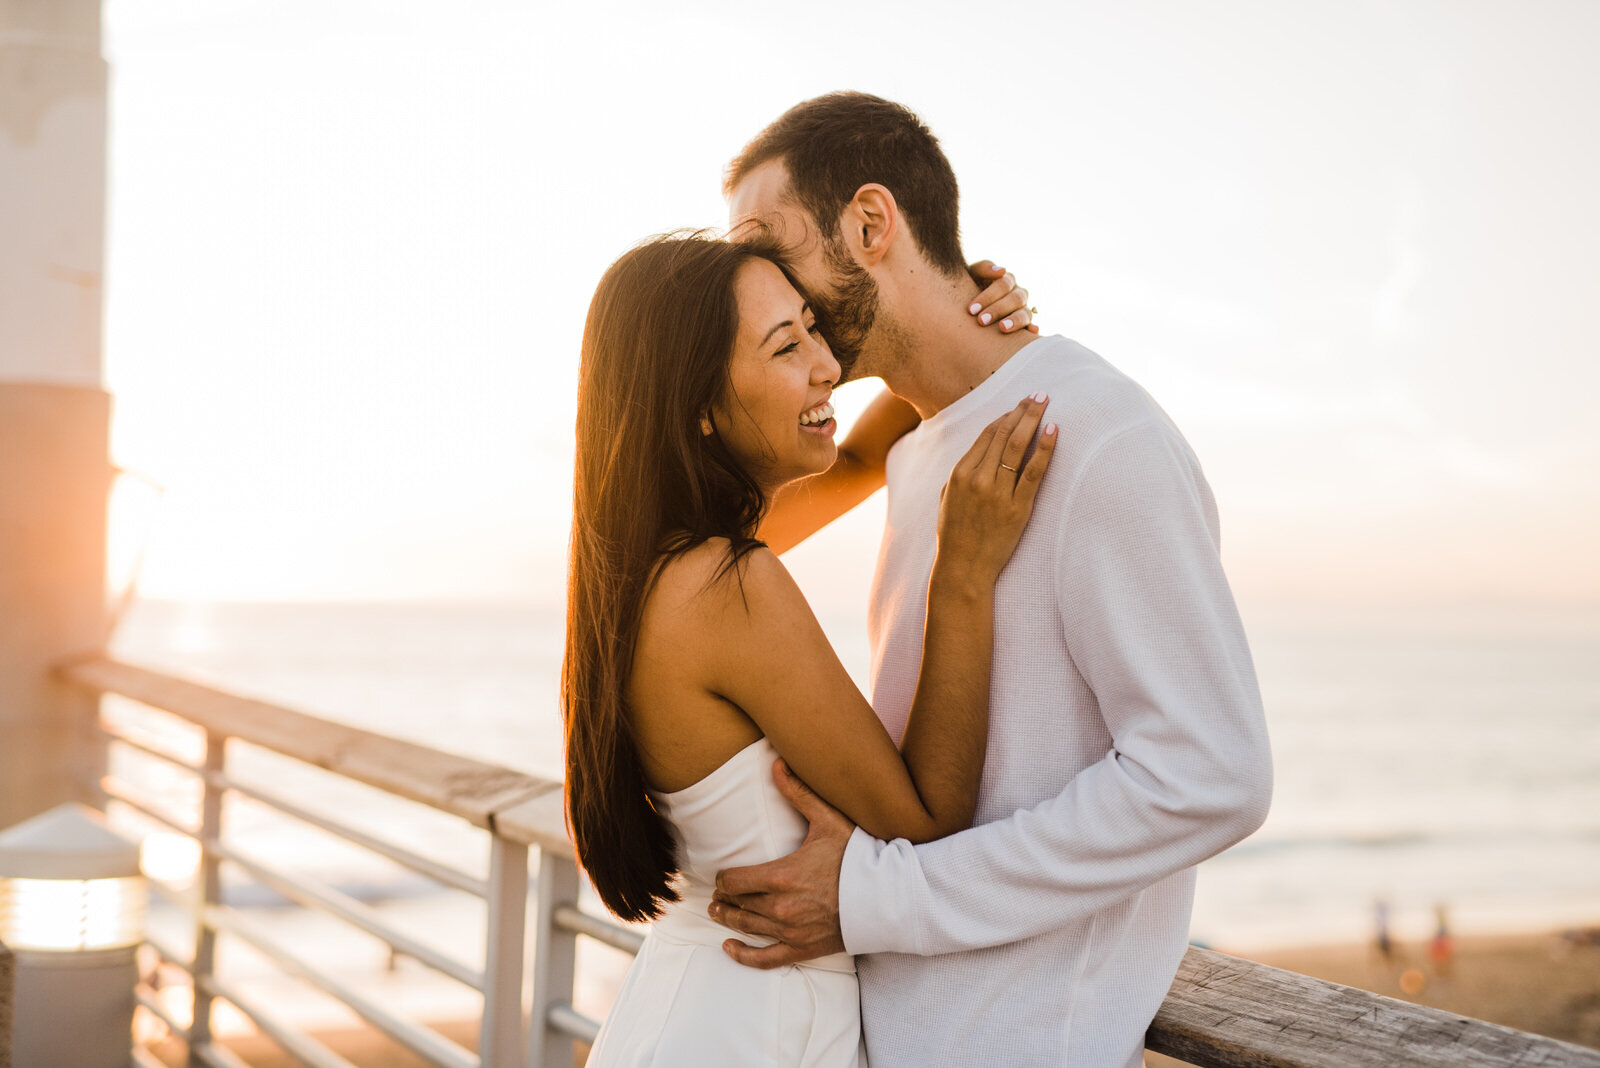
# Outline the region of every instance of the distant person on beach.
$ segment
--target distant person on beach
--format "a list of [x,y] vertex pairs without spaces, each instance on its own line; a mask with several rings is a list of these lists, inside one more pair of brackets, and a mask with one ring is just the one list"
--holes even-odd
[[[907,108],[861,93],[835,93],[799,104],[762,131],[729,166],[725,186],[735,235],[778,241],[788,268],[819,315],[843,378],[878,376],[923,419],[887,456],[888,517],[870,602],[873,705],[891,737],[910,747],[926,691],[945,548],[940,539],[941,487],[975,435],[1026,393],[1048,393],[1061,444],[1038,492],[1033,519],[995,587],[989,737],[973,829],[923,845],[864,826],[829,805],[837,788],[779,773],[778,783],[810,825],[804,845],[789,858],[722,871],[710,916],[749,938],[728,941],[732,958],[764,970],[857,953],[865,1044],[874,1066],[1075,1065],[1115,1068],[1142,1064],[1143,1037],[1185,954],[1196,865],[1257,829],[1270,804],[1271,764],[1264,719],[1246,639],[1220,563],[1217,509],[1198,462],[1175,426],[1143,390],[1094,353],[1064,337],[998,336],[970,330],[959,236],[957,180],[935,138]],[[772,663],[807,655],[805,648],[773,644]],[[753,1049],[721,1063],[748,1063],[766,1055]],[[854,762],[843,746],[832,749],[838,766]]]
[[1428,957],[1435,977],[1442,981],[1447,981],[1451,978],[1455,953],[1454,939],[1449,926],[1447,906],[1442,903],[1435,904],[1435,931],[1429,944]]
[[[801,845],[806,825],[772,780],[779,755],[847,817],[880,837],[927,841],[971,826],[986,746],[996,584],[1028,520],[1058,437],[1042,393],[1027,390],[974,434],[943,476],[918,687],[904,736],[892,739],[845,671],[777,555],[881,486],[888,447],[917,422],[914,410],[886,394],[836,447],[831,393],[842,371],[775,248],[692,235],[649,240],[614,262],[596,289],[584,330],[579,387],[567,645],[563,673],[568,818],[580,860],[608,909],[625,920],[655,919],[592,1051],[590,1065],[863,1065],[855,961],[845,953],[817,954],[795,967],[756,973],[731,960],[721,948],[727,933],[706,915],[719,868],[776,859]],[[983,295],[967,275],[951,296],[960,325],[995,347],[1014,343],[959,310],[975,299],[1005,314],[1023,299],[1004,278]]]
[[1373,945],[1383,963],[1387,966],[1392,966],[1395,962],[1395,950],[1390,927],[1390,906],[1385,898],[1376,898],[1373,905],[1374,939]]

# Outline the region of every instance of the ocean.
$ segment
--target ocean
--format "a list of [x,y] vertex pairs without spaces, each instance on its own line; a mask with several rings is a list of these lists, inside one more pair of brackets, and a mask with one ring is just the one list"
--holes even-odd
[[[1532,930],[1600,922],[1600,608],[1294,609],[1243,606],[1275,750],[1276,789],[1271,815],[1257,834],[1201,866],[1192,933],[1194,940],[1229,950],[1370,938],[1375,899],[1389,901],[1395,935],[1410,940],[1430,934],[1435,904],[1445,904],[1458,933]],[[560,607],[500,604],[204,604],[148,601],[135,604],[114,638],[115,654],[319,715],[548,777],[560,777],[561,736],[556,694],[564,628]],[[866,674],[866,627],[850,612],[822,618],[852,675]],[[329,852],[324,876],[381,898],[383,870]],[[264,824],[251,849],[295,864],[309,860],[304,836]],[[459,837],[445,824],[404,828],[409,841],[445,854],[460,853]],[[331,790],[308,778],[305,790]]]

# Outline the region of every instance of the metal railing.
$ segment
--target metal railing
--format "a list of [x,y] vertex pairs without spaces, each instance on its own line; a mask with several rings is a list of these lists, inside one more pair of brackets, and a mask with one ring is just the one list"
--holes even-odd
[[[350,1068],[348,1062],[216,970],[218,935],[246,942],[281,968],[327,993],[412,1053],[442,1068],[566,1067],[574,1059],[574,1041],[592,1042],[600,1024],[572,1008],[578,935],[633,954],[642,942],[639,933],[578,909],[580,878],[566,832],[559,784],[335,723],[99,656],[60,669],[70,682],[174,714],[204,732],[200,759],[187,759],[101,714],[109,741],[192,777],[199,784],[197,812],[187,820],[113,777],[103,783],[106,796],[200,843],[200,872],[192,891],[155,884],[158,893],[190,911],[196,932],[192,954],[152,942],[157,953],[192,976],[193,1020],[186,1027],[147,985],[139,990],[139,1002],[189,1045],[191,1063],[223,1068],[248,1068],[212,1036],[211,1007],[226,1000],[289,1053],[313,1068]],[[1468,1068],[1530,1063],[1555,1068],[1600,1068],[1599,1052],[1192,947],[1147,1035],[1147,1047],[1205,1068],[1320,1068],[1411,1065]],[[238,849],[228,838],[223,798],[231,793],[380,855],[437,883],[484,899],[487,912],[484,966],[480,971],[400,931],[367,905],[306,874],[277,869]],[[239,909],[224,903],[221,874],[224,865],[306,908],[325,912],[483,995],[483,1012],[476,1054],[403,1016],[283,947]],[[233,775],[228,765],[230,742],[269,750],[453,816],[489,834],[487,879],[425,856]],[[531,960],[524,954],[530,849],[538,851]],[[531,987],[531,1030],[522,1017],[525,987]],[[155,1059],[135,1050],[135,1063],[154,1067]]]
[[[149,943],[162,960],[189,973],[194,995],[188,1024],[177,1018],[152,986],[142,985],[137,1000],[189,1046],[192,1063],[234,1068],[241,1062],[212,1035],[212,1003],[225,1000],[294,1057],[314,1068],[349,1068],[349,1062],[217,969],[218,937],[237,939],[290,975],[322,991],[417,1057],[442,1068],[569,1065],[573,1038],[592,1038],[597,1026],[571,1010],[577,932],[598,932],[612,945],[636,948],[638,936],[577,911],[578,877],[560,811],[560,784],[354,728],[99,656],[64,666],[60,674],[74,684],[173,714],[202,732],[198,760],[121,717],[100,716],[108,743],[191,779],[198,802],[185,814],[166,801],[113,774],[100,783],[106,797],[199,844],[200,866],[191,888],[150,880],[154,894],[191,914],[195,930],[191,953],[153,937]],[[314,876],[266,863],[231,840],[224,825],[224,797],[237,796],[334,836],[446,887],[483,899],[486,914],[482,969],[440,951],[385,919],[379,911]],[[483,1010],[475,1053],[309,961],[224,897],[222,873],[226,868],[298,905],[329,915],[482,995]],[[240,744],[277,753],[452,816],[488,833],[487,878],[421,854],[234,773],[230,751]],[[530,848],[540,850],[534,954],[525,958]],[[523,993],[531,977],[536,1019],[553,1022],[560,1035],[551,1039],[542,1025],[529,1045],[523,1018]]]

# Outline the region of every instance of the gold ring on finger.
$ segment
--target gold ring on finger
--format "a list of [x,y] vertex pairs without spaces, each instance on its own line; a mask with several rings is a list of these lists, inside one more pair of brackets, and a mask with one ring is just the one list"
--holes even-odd
[[1018,469],[1005,464],[1003,462],[998,465],[1002,468],[1010,471],[1014,473],[1018,473]]
[[1030,313],[1030,315],[1037,315],[1037,307],[1031,306],[1027,309]]

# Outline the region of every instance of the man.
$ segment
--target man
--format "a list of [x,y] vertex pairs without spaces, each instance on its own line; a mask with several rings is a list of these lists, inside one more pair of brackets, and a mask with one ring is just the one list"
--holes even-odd
[[730,166],[726,184],[734,226],[759,225],[783,242],[796,275],[823,316],[845,376],[880,375],[925,421],[890,453],[888,519],[870,603],[873,705],[894,738],[902,734],[920,666],[927,580],[935,551],[939,487],[980,428],[1026,393],[1044,391],[1061,437],[1031,522],[996,592],[990,736],[975,828],[923,846],[873,840],[780,770],[780,782],[813,825],[802,849],[771,864],[723,872],[711,916],[737,931],[780,939],[760,949],[732,940],[724,947],[741,963],[770,968],[845,949],[858,955],[863,1024],[872,1065],[1140,1065],[1146,1028],[1166,993],[1187,944],[1195,864],[1253,832],[1266,816],[1272,779],[1265,726],[1247,644],[1219,561],[1216,506],[1196,460],[1177,430],[1142,389],[1086,349],[1063,338],[973,331],[962,310],[977,290],[961,265],[955,177],[931,133],[906,108],[863,94],[839,93],[800,103],[762,132]]

